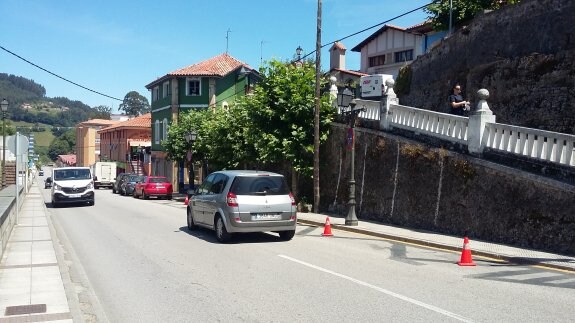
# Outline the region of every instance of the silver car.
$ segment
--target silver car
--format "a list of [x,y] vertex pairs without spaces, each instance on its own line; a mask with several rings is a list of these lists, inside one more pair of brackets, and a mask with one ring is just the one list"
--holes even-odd
[[260,232],[270,231],[277,232],[282,240],[291,240],[295,234],[296,224],[296,207],[294,198],[290,191],[283,175],[264,171],[239,170],[220,171],[209,174],[202,184],[192,193],[187,208],[187,227],[192,230],[199,226],[215,230],[218,241],[225,242],[230,240],[233,233]]

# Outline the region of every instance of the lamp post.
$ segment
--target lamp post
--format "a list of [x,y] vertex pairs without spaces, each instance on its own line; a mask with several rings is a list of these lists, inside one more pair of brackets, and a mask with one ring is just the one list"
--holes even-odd
[[357,117],[361,111],[365,111],[364,107],[360,108],[356,108],[356,103],[352,93],[347,87],[343,92],[339,93],[337,97],[338,105],[342,109],[342,113],[345,117],[349,124],[346,140],[348,150],[351,150],[350,165],[349,195],[348,208],[348,213],[345,219],[345,225],[354,226],[358,226],[358,221],[355,210],[356,203],[355,198],[355,137],[354,130]]
[[303,49],[302,50],[301,46],[298,46],[296,49],[297,61],[299,62],[301,60],[301,56]]
[[6,131],[5,127],[6,111],[7,113],[9,103],[7,99],[3,99],[0,104],[1,109],[2,113],[2,123],[3,129],[2,127],[3,144],[2,165],[2,188],[6,187],[6,172],[5,168],[6,164],[5,162],[6,154]]
[[193,158],[192,147],[194,142],[196,141],[197,135],[196,131],[192,129],[190,132],[186,133],[185,138],[186,142],[187,142],[189,147],[190,147],[187,154],[187,160],[189,165],[188,169],[188,173],[189,181],[188,190],[192,188],[194,184],[194,177]]

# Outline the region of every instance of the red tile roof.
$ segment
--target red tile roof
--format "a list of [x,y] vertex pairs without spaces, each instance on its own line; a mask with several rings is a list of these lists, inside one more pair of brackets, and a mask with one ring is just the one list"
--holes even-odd
[[242,66],[250,70],[254,70],[253,68],[226,53],[224,53],[206,60],[177,70],[169,73],[166,75],[152,82],[145,87],[149,89],[155,84],[173,77],[192,76],[209,76],[222,77],[239,68]]
[[336,43],[335,41],[331,49],[335,48],[343,50],[346,50],[346,48],[341,42],[337,41]]
[[68,154],[70,155],[58,155],[58,158],[65,164],[69,166],[73,166],[76,165],[76,155],[72,154]]
[[125,121],[119,122],[111,126],[105,128],[98,131],[98,133],[104,133],[113,130],[121,129],[126,128],[151,128],[151,113],[147,113],[132,119]]
[[369,75],[369,74],[357,71],[341,69],[337,68],[335,68],[331,70],[333,71],[337,71],[343,73],[349,74],[357,76],[365,76]]
[[76,126],[90,126],[88,125],[95,126],[102,126],[111,125],[116,123],[120,121],[113,120],[99,119],[91,119],[83,122],[81,122]]

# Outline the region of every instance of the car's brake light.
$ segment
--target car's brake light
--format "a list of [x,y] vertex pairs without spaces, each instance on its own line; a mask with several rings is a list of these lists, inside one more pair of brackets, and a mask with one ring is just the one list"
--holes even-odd
[[226,197],[227,205],[231,207],[238,207],[237,198],[237,197],[234,193],[230,192],[229,192]]
[[290,191],[289,196],[291,200],[291,205],[294,206],[296,205],[296,203],[293,195]]

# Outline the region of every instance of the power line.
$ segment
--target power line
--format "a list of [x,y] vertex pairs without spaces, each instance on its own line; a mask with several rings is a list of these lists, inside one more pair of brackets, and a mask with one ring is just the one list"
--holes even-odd
[[74,82],[54,73],[28,60],[7,49],[0,45],[0,49],[1,49],[18,58],[44,71],[65,81],[82,88],[84,89],[103,96],[106,97],[116,100],[120,101],[124,101],[121,99],[119,99],[105,94],[91,89]]
[[[422,9],[436,2],[440,1],[441,0],[436,0],[427,4],[414,9],[387,20],[367,28],[344,37],[331,42],[329,42],[321,46],[320,48],[322,48],[332,44],[336,42],[339,42],[369,30],[382,25],[409,14]],[[303,59],[315,53],[316,51],[317,50],[313,50],[313,51],[307,54],[299,59]],[[292,63],[296,61],[295,59]]]

